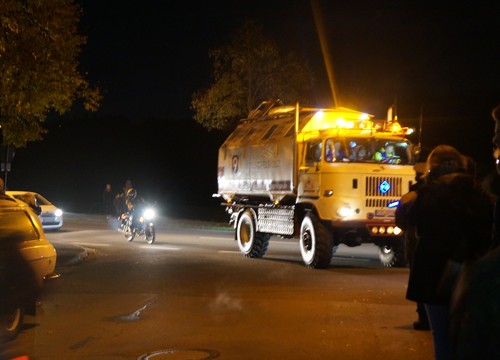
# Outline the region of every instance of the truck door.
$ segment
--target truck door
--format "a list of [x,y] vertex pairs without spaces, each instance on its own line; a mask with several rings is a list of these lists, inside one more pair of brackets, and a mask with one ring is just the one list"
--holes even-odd
[[302,154],[298,154],[301,160],[300,162],[298,178],[298,196],[301,197],[318,198],[320,190],[320,164],[322,157],[322,142],[319,140],[304,142],[302,149]]

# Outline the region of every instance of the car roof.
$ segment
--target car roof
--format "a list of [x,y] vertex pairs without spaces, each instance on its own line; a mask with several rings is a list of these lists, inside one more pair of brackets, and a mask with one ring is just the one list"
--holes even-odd
[[26,191],[14,190],[16,191],[11,190],[7,190],[6,193],[8,195],[16,195],[28,193],[37,194],[36,192],[30,191]]
[[8,194],[4,195],[5,194],[0,194],[0,209],[11,208],[21,208],[29,206],[25,203],[13,197]]

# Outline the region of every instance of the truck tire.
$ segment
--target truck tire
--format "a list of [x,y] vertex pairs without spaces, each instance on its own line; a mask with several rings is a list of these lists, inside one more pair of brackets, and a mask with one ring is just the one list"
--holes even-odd
[[251,211],[247,210],[239,217],[236,232],[236,236],[239,249],[244,256],[250,258],[260,258],[264,256],[267,251],[270,237],[271,234],[256,232],[256,229],[254,217]]
[[379,248],[379,258],[381,262],[384,267],[406,267],[407,265],[405,253],[405,249],[403,241],[395,241],[390,244],[380,245]]
[[317,219],[316,215],[310,213],[305,216],[301,223],[299,244],[303,261],[307,267],[316,269],[325,268],[329,265],[332,257],[333,249],[333,238],[331,234],[323,224]]

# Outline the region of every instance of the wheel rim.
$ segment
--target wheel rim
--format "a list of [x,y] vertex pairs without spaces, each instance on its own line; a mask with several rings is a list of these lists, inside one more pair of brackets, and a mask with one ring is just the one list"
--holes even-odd
[[389,246],[385,245],[380,248],[381,249],[381,253],[384,255],[388,255],[392,253],[392,248]]
[[310,229],[308,229],[304,232],[302,242],[303,240],[303,247],[305,251],[310,252],[312,249],[312,238],[311,234]]
[[7,331],[10,332],[14,331],[15,330],[19,327],[19,323],[21,319],[21,308],[17,308],[10,314],[9,319],[9,326],[7,326]]
[[305,217],[301,228],[300,241],[300,248],[303,260],[306,264],[310,264],[314,258],[315,252],[315,240],[316,242],[315,236],[314,229],[311,221],[309,217]]
[[395,259],[395,254],[391,246],[385,245],[379,247],[379,257],[382,264],[386,267],[390,267],[392,266]]
[[23,311],[21,307],[16,307],[18,308],[13,309],[7,314],[2,316],[0,320],[1,325],[6,333],[7,336],[11,336],[16,333],[20,327],[22,321],[23,315]]

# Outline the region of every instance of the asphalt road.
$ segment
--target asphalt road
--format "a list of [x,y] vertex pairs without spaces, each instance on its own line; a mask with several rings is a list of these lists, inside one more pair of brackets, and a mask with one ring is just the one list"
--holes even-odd
[[52,286],[36,317],[29,318],[28,325],[5,354],[15,355],[28,354],[31,360],[58,359],[110,360],[123,359],[330,359],[350,360],[365,359],[425,360],[433,358],[431,333],[413,330],[411,325],[416,316],[414,304],[404,299],[408,269],[384,269],[377,261],[377,255],[369,247],[339,250],[330,268],[322,270],[307,269],[301,262],[297,246],[287,241],[272,238],[268,252],[264,259],[245,259],[238,253],[230,232],[199,230],[205,224],[188,224],[199,228],[195,230],[185,228],[187,223],[159,223],[159,235],[154,245],[148,245],[139,239],[129,243],[101,217],[88,217],[80,225],[77,218],[68,215],[68,222],[61,232],[48,235],[58,251],[58,267],[63,274]]

